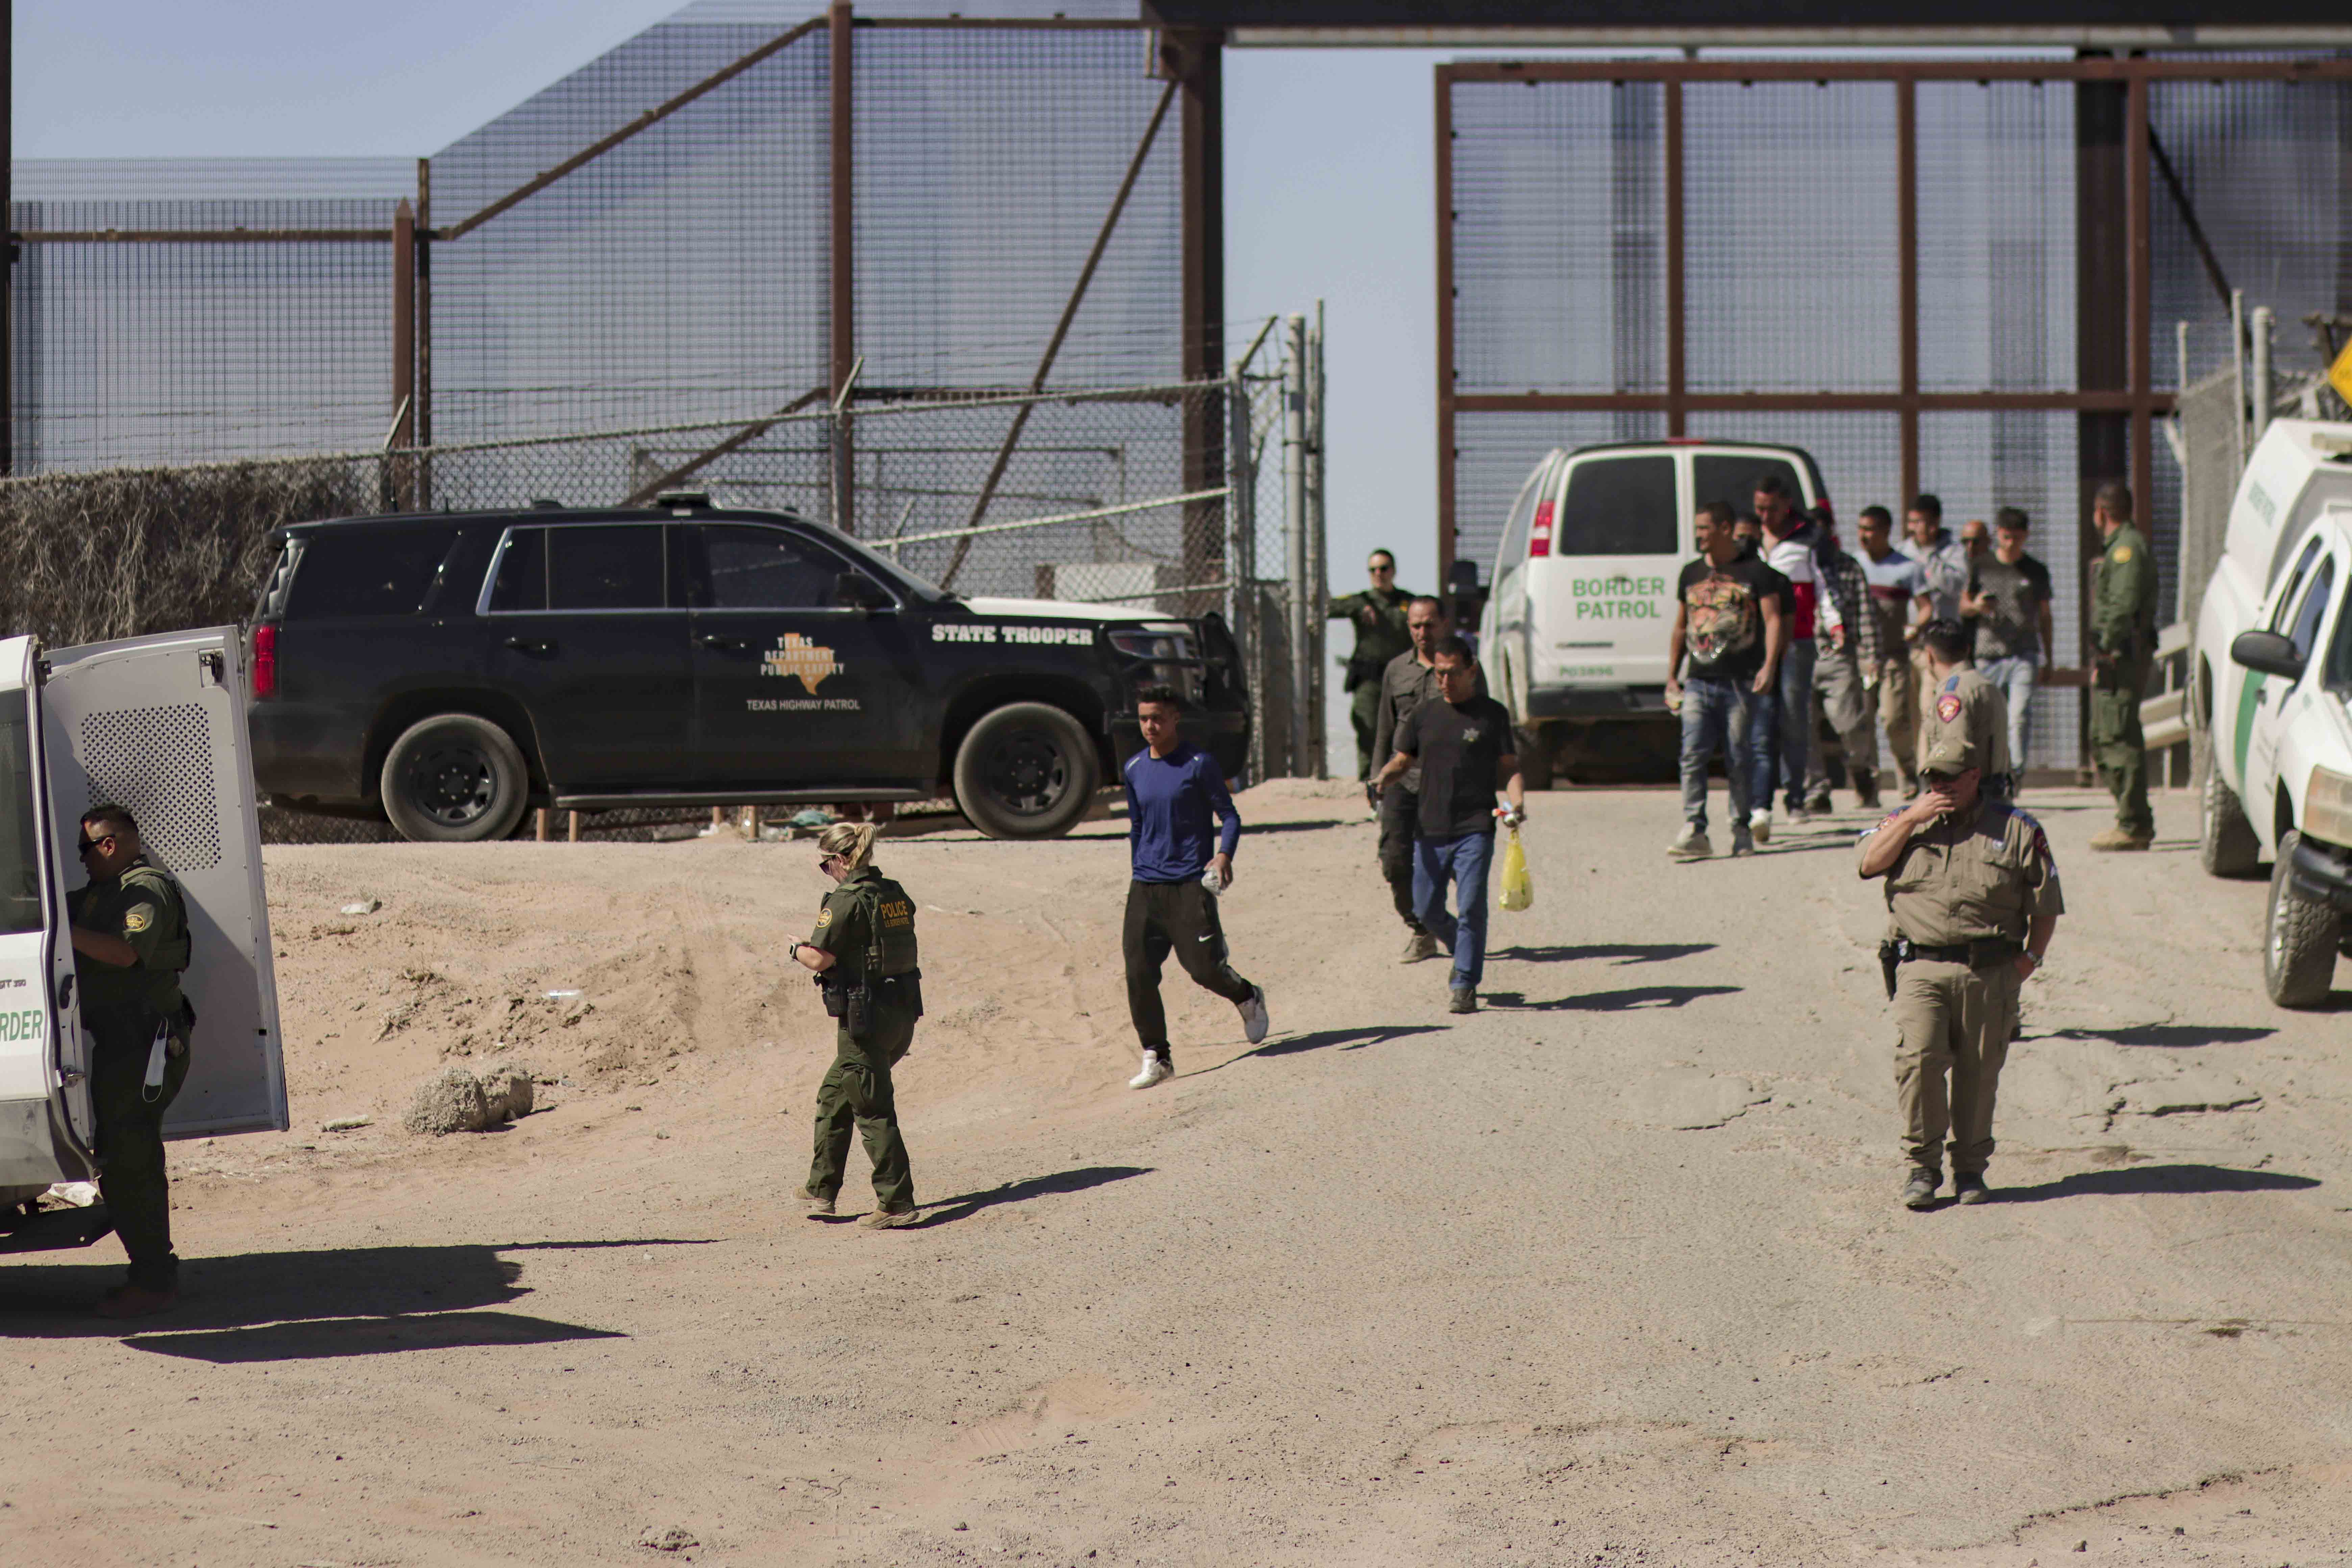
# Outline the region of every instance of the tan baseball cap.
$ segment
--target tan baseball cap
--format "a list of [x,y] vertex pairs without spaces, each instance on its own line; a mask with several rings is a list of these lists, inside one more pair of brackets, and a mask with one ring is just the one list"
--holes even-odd
[[1935,740],[1923,762],[1922,772],[1955,774],[1983,766],[1979,749],[1963,731],[1947,727],[1946,731]]

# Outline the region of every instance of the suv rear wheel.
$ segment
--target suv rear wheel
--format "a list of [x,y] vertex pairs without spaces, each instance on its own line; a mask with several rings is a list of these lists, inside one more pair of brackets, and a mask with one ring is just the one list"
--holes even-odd
[[2209,757],[2206,763],[2200,826],[2200,859],[2204,869],[2213,877],[2243,878],[2258,870],[2261,846],[2238,796],[2225,784]]
[[1084,727],[1066,710],[1044,702],[1013,702],[984,715],[963,738],[953,768],[953,790],[961,811],[976,828],[992,838],[1031,839],[1065,835],[1082,819],[1100,782],[1100,766],[1095,743]]
[[2300,833],[2290,831],[2281,836],[2271,886],[2264,937],[2264,976],[2267,994],[2275,1004],[2288,1007],[2314,1006],[2327,998],[2342,934],[2341,915],[2331,906],[2304,898],[2294,889],[2292,865]]
[[503,838],[515,830],[528,802],[528,773],[521,752],[512,738],[496,723],[474,714],[445,713],[423,720],[405,730],[391,746],[380,775],[381,799],[393,826],[409,841],[467,842]]

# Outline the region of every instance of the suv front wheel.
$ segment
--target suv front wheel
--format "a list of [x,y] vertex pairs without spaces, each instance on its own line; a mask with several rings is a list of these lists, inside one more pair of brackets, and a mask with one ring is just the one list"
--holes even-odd
[[992,710],[973,725],[958,750],[953,770],[954,793],[961,809],[975,828],[992,838],[1033,839],[1066,835],[1082,819],[1100,782],[1100,766],[1095,744],[1085,728],[1066,710],[1042,702],[1015,702]]
[[2328,998],[2338,948],[2343,935],[2342,917],[2332,906],[2304,898],[2293,886],[2293,861],[2300,833],[2290,830],[2281,836],[2273,870],[2264,931],[2264,980],[2269,997],[2279,1005],[2296,1008],[2315,1006]]
[[390,747],[380,775],[381,799],[391,823],[407,840],[431,842],[468,842],[504,838],[515,829],[528,803],[528,773],[521,752],[512,738],[496,723],[472,713],[445,713],[420,721],[404,731]]

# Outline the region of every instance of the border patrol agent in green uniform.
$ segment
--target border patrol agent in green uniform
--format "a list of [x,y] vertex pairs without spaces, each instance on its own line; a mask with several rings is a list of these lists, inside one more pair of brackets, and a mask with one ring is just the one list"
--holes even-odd
[[1976,1204],[1990,1196],[1982,1174],[1996,1147],[1991,1134],[1998,1079],[2016,1028],[2021,984],[2041,968],[2063,906],[2060,881],[2043,832],[2028,814],[1980,791],[1982,750],[1960,730],[1947,730],[1923,759],[1921,796],[1862,837],[1859,872],[1864,879],[1885,878],[1890,930],[1879,952],[1898,1037],[1895,1074],[1910,1170],[1900,1200],[1915,1211],[1933,1206],[1941,1180],[1947,1134],[1958,1203]]
[[130,1261],[129,1281],[99,1302],[100,1315],[130,1318],[168,1310],[175,1301],[178,1262],[171,1241],[169,1193],[161,1121],[188,1074],[192,1013],[178,983],[191,958],[184,900],[173,878],[144,858],[135,820],[121,807],[100,805],[82,817],[78,849],[91,879],[68,896],[80,989],[80,1019],[96,1042],[89,1074],[103,1199]]
[[1350,714],[1359,751],[1359,781],[1369,781],[1374,763],[1374,745],[1382,677],[1390,663],[1412,647],[1407,622],[1409,602],[1416,595],[1396,587],[1394,556],[1386,550],[1375,550],[1367,560],[1371,586],[1356,594],[1332,598],[1327,618],[1349,620],[1356,629],[1356,643],[1346,667],[1344,689],[1351,694]]
[[922,1008],[911,896],[869,863],[876,827],[870,824],[836,823],[819,837],[820,867],[840,885],[824,901],[811,942],[793,942],[789,955],[818,974],[829,1014],[838,1018],[835,1060],[817,1090],[814,1160],[801,1198],[812,1216],[832,1215],[844,1176],[853,1121],[871,1158],[877,1208],[860,1223],[870,1229],[912,1226],[918,1218],[909,1160],[896,1117],[891,1070],[908,1051]]
[[2117,802],[2116,827],[2092,839],[2089,847],[2099,851],[2147,850],[2154,837],[2154,821],[2147,790],[2145,748],[2139,710],[2157,642],[2158,569],[2147,539],[2132,523],[2133,500],[2128,488],[2111,481],[2095,492],[2093,518],[2105,538],[2105,549],[2094,571],[2091,628],[2094,659],[2089,730],[2092,751],[2099,776]]

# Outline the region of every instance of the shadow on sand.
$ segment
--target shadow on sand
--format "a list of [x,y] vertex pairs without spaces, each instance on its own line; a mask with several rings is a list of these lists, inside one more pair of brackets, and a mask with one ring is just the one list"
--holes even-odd
[[1082,1192],[1115,1182],[1151,1173],[1154,1168],[1119,1165],[1080,1168],[1018,1180],[980,1192],[962,1194],[927,1205],[919,1222],[909,1229],[928,1229],[952,1224],[989,1208],[1048,1195]]
[[181,1266],[180,1305],[168,1314],[125,1326],[91,1316],[92,1303],[122,1278],[119,1263],[0,1267],[0,1337],[54,1339],[119,1337],[136,1349],[218,1363],[312,1359],[473,1345],[513,1345],[619,1336],[612,1331],[492,1310],[530,1293],[517,1283],[522,1266],[504,1253],[706,1246],[708,1242],[650,1237],[618,1241],[381,1247],[191,1258]]
[[1576,995],[1543,1002],[1528,1002],[1518,993],[1497,992],[1486,994],[1484,1004],[1498,1011],[1561,1011],[1612,1012],[1681,1007],[1703,997],[1737,994],[1745,988],[1728,985],[1694,985],[1690,986],[1650,986]]
[[1993,1189],[1991,1198],[1993,1202],[2027,1203],[2091,1195],[2184,1195],[2230,1193],[2306,1190],[2323,1184],[2316,1178],[2278,1172],[2234,1169],[2201,1164],[2151,1164],[2076,1173],[2037,1185]]

